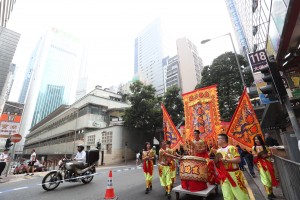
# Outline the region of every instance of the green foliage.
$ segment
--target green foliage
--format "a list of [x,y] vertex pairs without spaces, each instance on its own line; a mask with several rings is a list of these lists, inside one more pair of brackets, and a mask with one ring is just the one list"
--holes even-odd
[[[243,91],[243,87],[240,75],[234,53],[230,52],[226,52],[218,57],[213,61],[212,65],[208,66],[205,66],[202,72],[202,79],[200,84],[197,84],[196,89],[216,84],[218,85],[218,90],[219,104],[222,121],[230,121],[235,111],[239,98]],[[250,86],[253,82],[253,78],[252,73],[247,72],[243,74],[244,78],[247,86]],[[248,63],[243,56],[237,55],[241,66],[247,66]]]
[[175,125],[175,126],[179,124],[180,123],[182,119],[184,114],[183,105],[182,99],[180,94],[180,90],[178,87],[174,86],[169,88],[168,89],[164,97],[164,102],[163,100],[166,109]]
[[131,107],[125,110],[124,121],[126,126],[134,128],[144,129],[146,131],[155,131],[157,127],[162,127],[162,114],[160,106],[160,101],[155,95],[155,88],[151,85],[144,85],[141,81],[137,81],[130,85],[131,94],[128,98],[132,105]]

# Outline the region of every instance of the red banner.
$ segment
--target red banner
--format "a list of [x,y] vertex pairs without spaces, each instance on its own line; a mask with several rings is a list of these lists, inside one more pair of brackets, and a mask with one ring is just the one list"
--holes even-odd
[[198,89],[188,93],[182,94],[183,98],[185,118],[185,136],[183,136],[184,140],[193,140],[193,130],[199,130],[201,135],[199,136],[203,139],[208,143],[216,144],[215,138],[217,133],[220,133],[222,128],[220,118],[218,102],[217,85],[213,85],[208,87]]
[[245,88],[241,97],[237,108],[234,114],[227,132],[227,135],[233,140],[230,142],[234,145],[238,144],[243,148],[250,150],[254,144],[253,139],[255,135],[260,135],[263,139],[263,136],[260,125],[255,113],[249,97],[247,93]]
[[183,141],[180,135],[180,134],[174,124],[165,108],[163,104],[161,106],[163,113],[163,124],[164,136],[165,140],[167,140],[171,141],[171,149],[179,149],[181,144],[183,144]]

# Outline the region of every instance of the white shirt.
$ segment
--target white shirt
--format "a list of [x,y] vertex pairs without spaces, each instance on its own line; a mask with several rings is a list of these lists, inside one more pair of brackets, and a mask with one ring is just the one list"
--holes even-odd
[[1,153],[0,156],[0,162],[7,162],[8,160],[8,154]]
[[139,159],[140,155],[140,153],[137,153],[136,155],[136,159]]
[[80,162],[86,163],[86,153],[84,150],[80,152],[77,152],[76,157],[75,155],[75,160],[76,160]]
[[31,161],[36,161],[36,153],[34,151],[31,155],[30,160]]

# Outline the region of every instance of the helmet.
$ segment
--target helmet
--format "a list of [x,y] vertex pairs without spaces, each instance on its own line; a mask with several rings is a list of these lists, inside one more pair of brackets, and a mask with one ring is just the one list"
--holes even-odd
[[78,146],[77,144],[77,147],[81,147],[82,151],[84,149],[84,145],[83,144],[79,144]]

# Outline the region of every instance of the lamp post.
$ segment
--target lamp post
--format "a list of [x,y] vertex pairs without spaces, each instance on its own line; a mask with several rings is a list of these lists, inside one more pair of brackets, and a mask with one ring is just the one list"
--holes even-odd
[[230,31],[229,33],[219,36],[218,36],[214,38],[203,40],[202,39],[201,44],[204,44],[212,40],[228,35],[230,36],[231,44],[232,44],[235,55],[236,60],[237,62],[238,68],[242,82],[242,83],[244,87],[246,86],[243,75],[241,69],[241,68],[237,55],[236,51],[232,38]]

